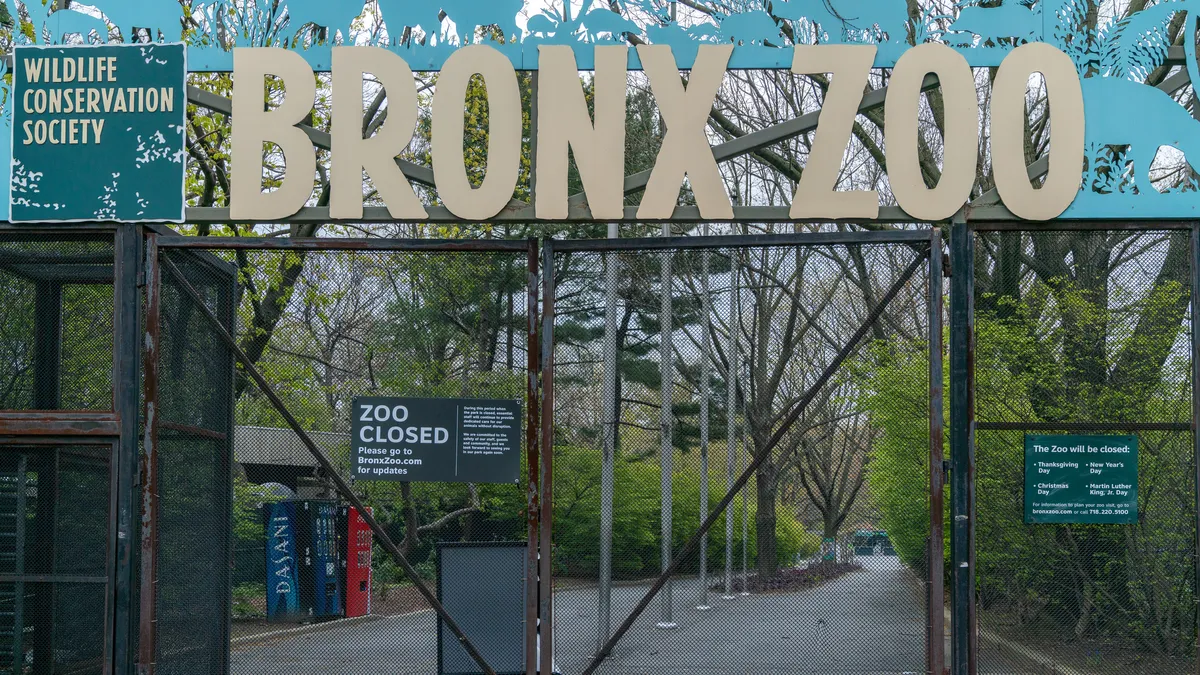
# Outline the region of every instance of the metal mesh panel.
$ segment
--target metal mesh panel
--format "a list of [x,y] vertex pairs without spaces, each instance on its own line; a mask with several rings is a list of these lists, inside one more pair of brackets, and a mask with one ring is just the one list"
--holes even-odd
[[[976,338],[977,417],[980,430],[976,433],[977,587],[980,672],[1194,673],[1195,669],[1196,610],[1195,605],[1196,506],[1194,445],[1191,431],[1190,274],[1188,232],[1090,232],[980,233],[977,243]],[[1024,434],[1136,434],[1139,440],[1138,521],[1131,525],[1025,524],[1024,511]]]
[[6,578],[0,587],[0,666],[5,672],[100,673],[107,652],[105,640],[109,566],[110,478],[109,447],[43,447],[7,447],[0,451],[0,573]]
[[[347,252],[243,251],[212,254],[238,271],[237,341],[344,478],[350,480],[350,406],[354,396],[525,399],[527,380],[527,262],[524,252]],[[437,617],[386,551],[368,534],[349,537],[353,514],[304,444],[240,367],[232,384],[236,399],[235,470],[231,524],[201,512],[189,522],[229,532],[235,549],[230,672],[259,675],[306,673],[437,673]],[[525,490],[511,484],[357,482],[353,487],[431,587],[456,583],[454,579],[435,580],[437,542],[522,541],[526,539]],[[194,344],[221,351],[219,340],[204,333]],[[370,575],[349,583],[354,564],[371,566]],[[189,397],[199,395],[187,377],[178,384]],[[524,588],[524,579],[506,577],[495,582]],[[195,365],[195,378],[212,366]],[[350,543],[366,544],[351,555]],[[179,252],[167,251],[165,258],[175,261]],[[163,369],[170,359],[164,346]]]
[[750,672],[895,673],[925,671],[929,519],[929,350],[926,264],[904,285],[860,346],[790,428],[782,423],[906,268],[925,255],[925,244],[560,253],[556,259],[554,496],[555,660],[562,673],[579,674],[750,462],[778,431],[782,439],[707,537],[619,642],[598,673]]
[[[231,559],[232,404],[233,360],[204,313],[172,274],[163,273],[161,290],[156,462],[157,519],[155,616],[157,673],[186,675],[227,672]],[[233,319],[234,271],[206,255],[174,252],[165,256],[204,299],[206,306],[231,327]]]
[[0,239],[0,409],[23,410],[35,409],[108,410],[112,409],[113,325],[113,245],[111,236],[57,236],[7,235]]

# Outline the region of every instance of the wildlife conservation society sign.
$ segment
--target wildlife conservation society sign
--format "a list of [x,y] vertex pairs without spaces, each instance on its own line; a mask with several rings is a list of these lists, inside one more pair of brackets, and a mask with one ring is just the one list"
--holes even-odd
[[364,397],[354,399],[352,421],[353,475],[358,480],[426,482],[518,483],[520,475],[520,433],[522,422],[521,403],[508,400],[398,398],[390,397]]
[[133,44],[106,46],[18,46],[14,47],[12,148],[10,209],[12,222],[120,221],[125,222],[160,221],[182,222],[184,215],[186,80],[186,56],[184,44]]
[[1025,435],[1025,522],[1032,523],[1128,524],[1137,521],[1138,451],[1138,437],[1132,436]]

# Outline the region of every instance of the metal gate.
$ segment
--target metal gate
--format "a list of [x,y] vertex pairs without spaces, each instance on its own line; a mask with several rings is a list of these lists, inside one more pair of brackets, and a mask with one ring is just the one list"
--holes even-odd
[[942,673],[944,654],[942,499],[942,239],[936,230],[545,242],[545,362],[543,366],[542,618],[553,625],[551,644],[543,634],[543,672],[738,673]]
[[[470,635],[486,615],[450,615],[438,599],[447,580],[438,577],[440,542],[528,542],[536,519],[537,472],[523,471],[523,485],[354,482],[349,426],[353,396],[376,395],[516,399],[526,408],[527,433],[537,428],[536,383],[536,241],[484,241],[203,239],[150,234],[146,253],[146,427],[139,661],[158,673],[438,673],[445,657],[490,672],[524,672],[536,657],[536,579],[523,573],[493,579],[524,598],[525,663],[491,666],[513,646],[477,645]],[[375,555],[369,574],[349,584],[350,519],[360,520],[358,557]],[[351,617],[346,598],[355,592],[369,604]],[[164,587],[169,578],[183,576],[193,581],[183,589]],[[536,550],[527,544],[526,569],[536,568]],[[232,585],[232,597],[213,594]]]
[[[1192,223],[1118,229],[1052,224],[1041,230],[955,222],[948,374],[943,372],[942,232],[931,230],[575,241],[288,240],[189,238],[152,228],[78,227],[49,234],[10,230],[0,237],[0,343],[5,387],[0,394],[0,670],[146,673],[438,672],[439,632],[471,638],[471,622],[488,613],[448,614],[435,594],[438,544],[448,540],[525,547],[523,672],[689,672],[940,673],[952,655],[954,672],[1194,672],[1196,665],[1197,337],[1193,320],[1200,238]],[[527,406],[522,487],[350,482],[346,402],[362,393],[517,398]],[[266,622],[269,508],[282,503],[353,506],[377,551],[370,616]],[[1126,525],[1028,525],[1020,512],[1023,433],[1137,434],[1141,446],[1137,521]],[[942,457],[943,376],[951,387],[951,462]],[[254,487],[274,481],[303,500]],[[942,537],[945,511],[954,536]]]
[[[963,528],[953,567],[958,574],[956,608],[963,623],[956,632],[962,667],[970,672],[1058,673],[1196,673],[1196,344],[1194,301],[1197,284],[1198,233],[1192,224],[1170,223],[1125,227],[1052,224],[1037,231],[981,222],[954,231],[969,247],[955,246],[955,264],[976,272],[957,281],[951,295],[963,299],[953,330],[965,341],[968,373],[954,402],[959,434],[969,429],[957,459],[965,468],[953,513]],[[1025,434],[1129,435],[1137,437],[1136,521],[1125,524],[1029,524],[1020,497],[1027,488],[1022,451]],[[1115,487],[1102,479],[1097,478],[1095,488]]]

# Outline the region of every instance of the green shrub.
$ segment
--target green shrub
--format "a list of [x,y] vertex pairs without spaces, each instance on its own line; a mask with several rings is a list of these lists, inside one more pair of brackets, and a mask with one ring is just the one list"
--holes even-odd
[[[600,452],[593,448],[560,447],[555,449],[555,503],[554,528],[556,567],[567,576],[590,577],[599,573],[600,482]],[[614,579],[633,579],[651,576],[661,569],[661,477],[656,460],[634,461],[619,459],[614,466],[614,492],[612,565]],[[699,487],[696,474],[685,468],[674,473],[672,490],[672,528],[673,550],[678,552],[700,526]],[[781,508],[776,528],[780,559],[787,564],[799,557],[812,555],[819,548],[820,538],[805,531],[794,515]],[[725,556],[725,517],[723,513],[710,530],[707,549],[709,570],[723,569]],[[742,498],[739,494],[733,504],[734,525],[733,530],[734,559],[740,568],[742,540]],[[752,484],[745,489],[749,514],[749,557],[751,566],[755,560],[755,495]],[[709,483],[709,508],[714,507],[725,494],[725,476],[712,476]],[[694,574],[699,568],[699,555],[692,555],[683,565],[681,572]]]

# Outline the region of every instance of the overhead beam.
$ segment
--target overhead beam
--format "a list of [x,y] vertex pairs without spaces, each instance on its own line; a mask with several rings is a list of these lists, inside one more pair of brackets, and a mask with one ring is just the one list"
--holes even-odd
[[[363,218],[352,221],[356,223],[462,223],[463,219],[450,213],[444,206],[427,206],[428,217],[417,220],[397,220],[390,215],[385,207],[364,207]],[[797,222],[790,215],[789,206],[748,206],[734,208],[734,218],[730,222],[759,223],[786,223]],[[563,221],[548,221],[536,219],[530,206],[509,207],[486,222],[531,223],[535,222],[580,224],[596,222],[587,209],[571,213],[571,217]],[[206,207],[187,208],[186,222],[193,224],[218,224],[231,222],[228,208]],[[307,207],[279,224],[334,223],[339,221],[330,219],[328,207]],[[882,206],[875,222],[926,222],[914,219],[896,206]],[[697,206],[679,206],[674,212],[671,222],[691,223],[712,222],[700,216]],[[637,217],[638,206],[625,207],[623,218],[619,222],[646,222]],[[1012,219],[1011,214],[997,219]]]

